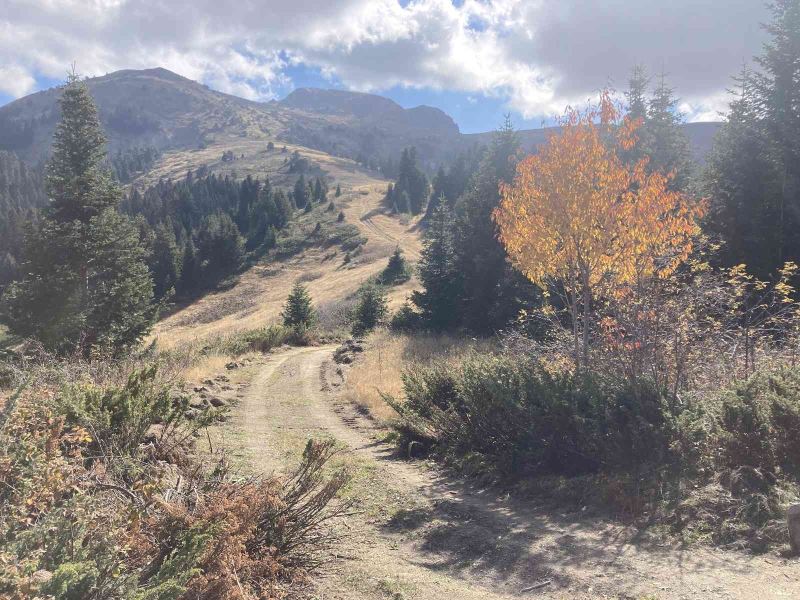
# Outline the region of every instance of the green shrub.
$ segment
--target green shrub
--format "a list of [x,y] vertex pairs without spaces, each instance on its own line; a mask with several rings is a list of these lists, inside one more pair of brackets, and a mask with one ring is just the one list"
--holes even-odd
[[457,461],[468,456],[473,463],[476,457],[504,477],[515,478],[527,475],[559,474],[564,475],[638,470],[647,464],[656,464],[670,459],[669,445],[674,427],[662,395],[646,383],[634,386],[605,380],[595,375],[550,374],[536,362],[507,356],[475,356],[469,358],[457,369],[445,363],[413,368],[404,375],[405,403],[393,403],[402,416],[398,429],[407,437],[414,435],[435,446],[438,452]]
[[720,450],[722,466],[733,468],[749,466],[767,473],[784,472],[800,479],[800,386],[800,369],[788,369],[775,374],[758,374],[733,389],[722,393],[720,411],[715,424],[716,443]]
[[410,302],[406,300],[397,311],[393,314],[389,324],[390,328],[394,331],[408,333],[419,330],[422,327],[421,314],[415,311]]
[[163,423],[167,428],[175,429],[186,422],[189,402],[188,397],[172,397],[169,389],[158,382],[156,364],[131,373],[123,386],[103,389],[85,385],[68,386],[57,400],[57,410],[66,416],[67,424],[79,426],[90,432],[93,445],[104,454],[133,455],[141,444],[149,427],[157,423]]

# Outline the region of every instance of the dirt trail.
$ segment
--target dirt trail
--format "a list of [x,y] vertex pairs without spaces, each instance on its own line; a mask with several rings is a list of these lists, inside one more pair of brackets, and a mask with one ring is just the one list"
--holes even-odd
[[800,564],[777,556],[754,557],[735,552],[693,547],[685,550],[641,540],[634,529],[602,521],[582,513],[565,514],[500,497],[493,492],[451,480],[426,463],[396,460],[378,439],[380,433],[371,422],[337,397],[342,380],[331,360],[332,346],[297,348],[270,355],[250,367],[252,380],[226,429],[226,445],[243,463],[258,471],[280,470],[295,464],[308,437],[333,436],[347,448],[343,461],[356,473],[349,493],[361,509],[340,526],[349,535],[316,583],[316,598],[335,599],[374,598],[417,599],[582,598],[714,599],[759,600],[800,597]]
[[[328,250],[313,248],[287,260],[256,265],[241,275],[239,283],[230,289],[212,292],[161,320],[157,325],[152,336],[164,348],[173,348],[217,335],[225,335],[265,325],[275,321],[292,286],[300,276],[313,276],[306,280],[311,295],[317,305],[338,301],[357,290],[363,282],[376,275],[385,267],[389,256],[399,244],[411,261],[418,260],[421,246],[417,220],[405,224],[399,219],[386,213],[381,206],[385,186],[380,181],[358,172],[360,184],[347,191],[339,201],[349,223],[354,223],[369,240],[363,252],[349,264],[343,266],[340,256],[331,261]],[[392,288],[389,292],[389,308],[396,309],[411,292],[417,282],[413,280]]]

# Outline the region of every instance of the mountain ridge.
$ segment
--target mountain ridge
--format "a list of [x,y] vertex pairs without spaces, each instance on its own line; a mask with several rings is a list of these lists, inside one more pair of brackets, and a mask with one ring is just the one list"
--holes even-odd
[[[96,100],[107,135],[111,152],[149,145],[163,151],[194,150],[235,140],[247,139],[289,143],[316,149],[332,155],[374,162],[395,160],[403,146],[415,146],[423,166],[430,170],[471,145],[487,143],[493,132],[463,134],[452,118],[439,108],[422,105],[406,109],[389,98],[373,94],[321,88],[298,88],[279,101],[259,102],[220,92],[161,67],[139,70],[127,69],[88,79],[87,84]],[[0,149],[12,151],[29,163],[41,162],[47,155],[58,115],[58,87],[33,93],[0,107]],[[701,161],[709,150],[719,123],[684,124],[696,158]],[[554,129],[519,130],[524,149],[532,152]]]

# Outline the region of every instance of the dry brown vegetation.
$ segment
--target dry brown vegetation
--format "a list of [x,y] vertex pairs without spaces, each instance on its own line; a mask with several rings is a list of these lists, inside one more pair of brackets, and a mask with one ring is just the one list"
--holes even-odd
[[368,339],[368,350],[356,362],[348,374],[344,390],[344,397],[384,425],[396,417],[396,413],[383,399],[384,393],[396,398],[403,398],[403,384],[402,375],[407,369],[416,365],[424,365],[436,360],[455,366],[467,355],[477,350],[488,351],[491,346],[491,342],[444,334],[421,334],[415,335],[397,334],[384,329],[375,332]]

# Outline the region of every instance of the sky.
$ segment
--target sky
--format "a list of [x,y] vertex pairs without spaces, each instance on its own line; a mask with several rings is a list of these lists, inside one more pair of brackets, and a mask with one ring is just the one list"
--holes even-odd
[[280,99],[298,87],[325,87],[382,94],[407,107],[425,104],[443,109],[466,133],[496,129],[508,112],[518,128],[530,128],[552,123],[567,105],[584,103],[606,85],[624,91],[631,68],[639,63],[655,76],[663,72],[681,100],[680,109],[688,121],[719,120],[726,107],[731,78],[760,51],[765,36],[759,25],[770,16],[760,0],[0,0],[0,104],[61,82],[73,61],[85,76],[95,76],[126,68],[138,69],[161,66],[221,91],[256,100]]

